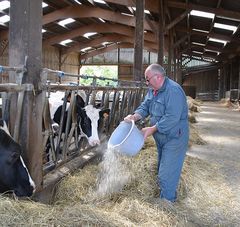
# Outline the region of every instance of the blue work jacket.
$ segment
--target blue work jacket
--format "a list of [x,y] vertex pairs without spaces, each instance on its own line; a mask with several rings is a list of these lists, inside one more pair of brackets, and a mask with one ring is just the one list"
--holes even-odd
[[159,133],[167,137],[168,139],[180,137],[184,130],[188,135],[188,107],[185,93],[180,85],[167,77],[166,77],[162,86],[155,95],[153,89],[150,88],[144,100],[141,104],[134,112],[140,114],[144,118],[150,116],[150,122],[151,126],[156,125]]

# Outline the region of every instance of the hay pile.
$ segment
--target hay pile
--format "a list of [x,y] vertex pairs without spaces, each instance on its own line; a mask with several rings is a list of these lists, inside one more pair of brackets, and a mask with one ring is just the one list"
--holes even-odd
[[201,111],[200,104],[201,104],[200,101],[198,101],[189,96],[187,96],[187,101],[188,107],[191,112],[199,112]]
[[37,225],[42,226],[46,226],[50,223],[55,223],[57,218],[55,214],[55,209],[53,206],[49,206],[31,201],[16,200],[6,197],[0,196],[0,226],[32,226]]
[[190,123],[197,123],[196,117],[195,113],[198,112],[202,111],[201,110],[200,105],[201,105],[201,101],[194,99],[189,96],[187,96],[188,110],[189,108],[188,118]]
[[[96,207],[91,211],[102,212],[107,216],[111,226],[125,225],[136,226],[181,226],[198,224],[201,225],[216,225],[223,224],[227,226],[240,221],[238,215],[238,210],[240,206],[227,184],[223,176],[219,174],[219,167],[208,163],[196,158],[187,156],[184,166],[180,186],[178,192],[178,201],[173,205],[158,201],[159,191],[156,181],[157,172],[156,169],[156,161],[157,157],[155,146],[153,140],[148,140],[144,148],[137,157],[131,159],[131,162],[127,161],[126,164],[130,166],[133,176],[131,180],[121,191],[102,197],[97,197],[94,193],[94,188],[96,188],[96,181],[92,180],[88,193],[86,190],[81,191],[81,185],[86,184],[81,179],[88,179],[95,175],[94,179],[97,178],[99,166],[88,166],[74,175],[69,177],[60,183],[57,192],[55,203],[62,204],[66,203],[67,205],[74,204],[74,208],[85,205]],[[73,176],[77,181],[79,185],[79,189],[75,188],[77,184],[74,184],[74,189],[70,185]]]
[[195,125],[191,124],[189,126],[190,131],[189,144],[190,148],[193,144],[202,145],[204,145],[208,143],[203,139],[202,138],[199,134],[198,130],[193,126]]
[[240,201],[235,198],[224,178],[220,173],[218,166],[209,163],[193,157],[187,156],[185,161],[178,194],[178,201],[173,205],[163,201],[158,201],[159,191],[156,180],[157,174],[157,153],[153,139],[149,138],[146,142],[144,147],[137,157],[131,158],[122,156],[120,160],[123,164],[126,164],[132,175],[129,181],[121,191],[113,193],[100,197],[96,195],[97,178],[102,164],[95,164],[89,165],[74,174],[67,177],[58,184],[53,205],[49,206],[29,201],[15,201],[11,199],[0,197],[0,225],[3,226],[72,226],[197,226],[237,226],[240,222],[239,212],[240,208]]
[[220,100],[219,103],[223,106],[231,109],[236,111],[240,111],[240,106],[238,101],[232,102],[231,102],[230,98],[224,98]]

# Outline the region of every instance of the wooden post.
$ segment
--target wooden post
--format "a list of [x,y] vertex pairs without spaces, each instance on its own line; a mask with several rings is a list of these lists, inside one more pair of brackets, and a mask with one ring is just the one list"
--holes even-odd
[[136,0],[136,13],[135,32],[134,52],[134,80],[137,81],[141,81],[141,80],[143,76],[143,58],[144,38],[144,16],[145,0]]
[[162,65],[163,67],[164,59],[164,33],[165,21],[164,4],[164,0],[159,0],[159,19],[158,36],[158,64]]
[[173,59],[172,50],[172,42],[173,34],[171,29],[170,28],[168,35],[169,33],[168,40],[168,61],[167,72],[168,76],[172,79],[173,78],[172,71],[172,57]]
[[[43,93],[37,89],[40,81],[40,72],[42,65],[42,1],[36,0],[11,0],[10,14],[11,18],[9,28],[9,66],[22,66],[27,55],[27,72],[23,76],[22,83],[32,83],[34,86],[34,92],[26,92],[24,98],[19,137],[19,141],[22,147],[23,151],[22,155],[33,179],[36,183],[37,189],[40,189],[42,184],[42,153],[43,149],[42,144],[42,122],[43,98]],[[16,107],[16,95],[11,99],[10,116],[11,129],[14,128],[15,113],[17,112]],[[16,75],[12,73],[10,76],[10,81],[15,83],[17,79]]]
[[224,65],[223,65],[218,69],[220,70],[219,75],[219,99],[222,99],[224,96]]

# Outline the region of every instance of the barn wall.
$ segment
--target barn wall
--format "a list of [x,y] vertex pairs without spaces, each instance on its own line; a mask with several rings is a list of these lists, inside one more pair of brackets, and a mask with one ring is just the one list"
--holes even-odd
[[219,90],[219,82],[218,69],[213,69],[215,70],[204,71],[206,72],[191,73],[185,77],[184,81],[183,86],[192,86],[196,88],[196,98],[198,98],[204,100],[218,100],[219,98],[219,94],[218,96]]

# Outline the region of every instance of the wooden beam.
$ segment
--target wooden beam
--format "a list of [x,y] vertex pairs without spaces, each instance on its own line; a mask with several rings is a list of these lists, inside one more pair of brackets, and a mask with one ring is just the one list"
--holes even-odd
[[171,29],[173,27],[187,16],[190,10],[186,10],[186,11],[173,20],[170,24],[166,25],[165,30],[166,33],[167,31],[167,30]]
[[[133,48],[133,43],[122,43],[116,44],[117,43],[110,45],[106,47],[100,48],[81,55],[80,58],[82,60],[95,56],[101,54],[111,51],[118,48]],[[144,49],[146,49],[148,51],[156,53],[157,51],[156,49],[148,48],[149,47],[144,47]]]
[[207,36],[212,38],[221,39],[229,42],[233,41],[232,42],[240,43],[240,40],[236,38],[232,39],[231,37],[224,35],[218,34],[213,32],[209,33],[201,32],[202,31],[197,31],[190,29],[189,30],[186,28],[182,26],[176,26],[176,30],[180,32],[192,34],[194,34],[202,36]]
[[[77,6],[70,6],[63,9],[57,10],[51,13],[47,14],[43,16],[43,25],[62,19],[65,19],[70,17],[73,18],[91,18],[89,17],[97,18],[101,18],[105,20],[130,26],[135,27],[135,18],[124,15],[120,13],[114,12],[110,10],[101,9],[101,8],[100,8],[81,5]],[[148,22],[144,21],[144,29],[147,30],[151,30],[151,27],[146,23]],[[152,21],[153,25],[156,22]]]
[[186,35],[181,38],[176,42],[174,43],[173,47],[176,48],[177,47],[187,39],[189,35],[188,34]]
[[[80,52],[80,48],[81,49],[88,47],[96,47],[100,45],[102,45],[103,42],[118,42],[133,43],[134,41],[132,38],[127,36],[114,34],[110,34],[90,41],[85,43],[80,43],[73,46],[67,49],[64,53],[64,54],[68,54],[72,52]],[[155,43],[151,42],[145,41],[144,45],[148,47],[148,48],[157,49],[157,45]]]
[[[109,32],[125,35],[132,37],[134,36],[134,28],[126,26],[127,25],[113,24],[115,25],[105,23],[103,24],[93,24],[84,26],[77,29],[72,30],[60,35],[57,35],[48,39],[44,40],[43,43],[45,45],[52,45],[60,42],[67,39],[73,39],[79,36],[81,36],[88,32],[91,32],[106,33],[104,32],[111,33]],[[152,42],[156,42],[154,36],[152,32],[146,32],[144,36],[145,40]]]

